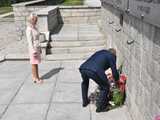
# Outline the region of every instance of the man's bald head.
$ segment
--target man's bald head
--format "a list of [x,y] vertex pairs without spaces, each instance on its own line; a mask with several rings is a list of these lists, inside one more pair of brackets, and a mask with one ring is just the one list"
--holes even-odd
[[108,51],[112,53],[112,54],[116,56],[116,49],[114,48],[109,48]]

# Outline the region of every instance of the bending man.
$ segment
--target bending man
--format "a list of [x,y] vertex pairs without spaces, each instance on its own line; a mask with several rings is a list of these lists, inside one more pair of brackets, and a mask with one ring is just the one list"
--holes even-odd
[[116,66],[116,50],[113,48],[111,48],[107,50],[101,50],[92,55],[88,60],[81,65],[79,69],[83,80],[82,81],[81,87],[82,89],[82,93],[83,107],[85,107],[89,104],[90,100],[88,99],[88,95],[89,79],[91,79],[93,80],[99,85],[100,89],[100,95],[98,100],[96,112],[102,112],[106,110],[109,101],[108,99],[108,95],[110,87],[110,85],[106,75],[105,76],[105,71],[109,68],[111,68],[113,75],[114,79],[117,80],[119,79],[119,75]]

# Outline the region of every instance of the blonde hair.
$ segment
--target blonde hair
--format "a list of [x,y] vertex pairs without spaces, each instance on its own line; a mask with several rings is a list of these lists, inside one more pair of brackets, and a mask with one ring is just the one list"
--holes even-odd
[[34,17],[38,18],[37,14],[33,13],[31,13],[28,17],[28,23],[31,24],[33,19],[34,18],[36,18]]

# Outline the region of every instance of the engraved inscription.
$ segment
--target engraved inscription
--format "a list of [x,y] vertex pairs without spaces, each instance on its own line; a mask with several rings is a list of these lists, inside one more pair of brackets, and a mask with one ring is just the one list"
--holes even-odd
[[115,4],[120,5],[122,4],[122,0],[115,0]]
[[160,27],[160,0],[130,0],[129,5],[129,9],[131,14],[138,17],[139,18],[140,18],[149,23],[157,26]]
[[150,7],[144,6],[140,5],[142,6],[138,5],[137,8],[137,10],[142,12],[148,14],[150,13],[151,9]]
[[119,9],[120,10],[125,11],[128,7],[128,0],[100,0],[104,2],[101,3],[106,4],[108,4],[114,6],[114,7]]
[[135,1],[148,3],[160,4],[160,0],[137,0]]

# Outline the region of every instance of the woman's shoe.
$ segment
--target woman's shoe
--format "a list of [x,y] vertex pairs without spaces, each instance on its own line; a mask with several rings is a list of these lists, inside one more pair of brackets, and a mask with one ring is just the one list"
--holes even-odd
[[42,79],[38,79],[37,78],[36,83],[41,84],[43,83],[43,80]]
[[42,79],[32,78],[34,83],[42,84],[43,82],[43,80]]

